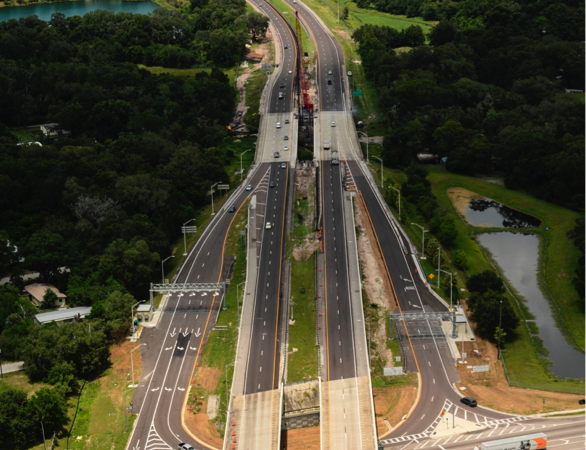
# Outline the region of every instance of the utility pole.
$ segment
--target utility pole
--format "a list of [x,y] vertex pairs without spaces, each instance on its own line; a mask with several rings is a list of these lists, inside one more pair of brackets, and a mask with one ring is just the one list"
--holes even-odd
[[438,248],[438,278],[437,287],[439,290],[440,286],[440,265],[441,253],[441,249],[439,245]]

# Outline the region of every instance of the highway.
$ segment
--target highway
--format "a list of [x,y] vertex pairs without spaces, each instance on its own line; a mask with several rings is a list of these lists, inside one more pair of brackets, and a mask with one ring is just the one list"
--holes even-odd
[[[169,296],[157,328],[145,329],[141,337],[141,353],[143,361],[143,369],[133,401],[134,411],[138,413],[136,425],[130,438],[128,448],[138,450],[150,448],[175,449],[178,442],[193,442],[194,440],[182,426],[182,410],[190,382],[196,370],[195,364],[201,357],[200,350],[204,350],[204,344],[217,318],[224,293],[221,289],[198,292],[181,292]],[[227,212],[227,207],[233,205],[239,210],[254,192],[240,189],[217,214],[193,247],[172,283],[176,285],[186,283],[221,283],[227,275],[230,260],[224,253],[224,246],[227,234],[236,214]],[[270,167],[261,164],[248,182],[256,187]]]

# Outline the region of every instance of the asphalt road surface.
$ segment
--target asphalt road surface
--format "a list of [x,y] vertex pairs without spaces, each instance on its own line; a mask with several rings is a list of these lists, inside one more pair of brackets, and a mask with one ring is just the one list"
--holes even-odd
[[[211,290],[206,292],[187,292],[171,294],[157,328],[145,329],[140,342],[143,361],[143,369],[133,401],[134,409],[139,415],[127,448],[135,450],[147,449],[175,449],[178,442],[189,442],[198,448],[181,424],[181,412],[190,381],[196,370],[195,363],[200,357],[200,350],[205,351],[204,344],[217,317],[224,292]],[[220,283],[227,275],[230,258],[225,257],[223,248],[228,231],[236,214],[226,212],[229,206],[234,205],[239,210],[253,192],[241,189],[225,207],[217,213],[189,254],[173,283]],[[255,187],[269,168],[269,165],[260,165],[248,182]]]

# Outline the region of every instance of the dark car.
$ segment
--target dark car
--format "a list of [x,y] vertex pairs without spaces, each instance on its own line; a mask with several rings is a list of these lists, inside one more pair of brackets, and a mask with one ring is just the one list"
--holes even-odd
[[284,140],[288,140],[289,138],[286,134],[284,137]]
[[236,211],[236,207],[235,206],[231,206],[228,210],[229,213],[234,213]]
[[276,185],[274,181],[272,181],[269,183],[269,187],[271,188],[274,188]]
[[464,397],[460,399],[461,403],[462,403],[471,407],[475,407],[477,406],[477,402],[474,398],[470,397]]
[[285,44],[284,47],[286,49],[288,49],[288,45]]
[[280,85],[280,89],[281,87],[282,89],[285,88],[285,83],[281,83]]

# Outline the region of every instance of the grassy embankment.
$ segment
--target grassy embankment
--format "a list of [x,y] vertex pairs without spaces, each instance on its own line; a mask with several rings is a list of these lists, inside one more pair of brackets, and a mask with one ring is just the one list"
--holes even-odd
[[310,184],[307,199],[303,199],[299,191],[296,191],[294,218],[294,229],[288,237],[287,250],[287,258],[291,263],[290,300],[293,304],[293,315],[295,323],[289,325],[287,377],[287,382],[294,382],[318,377],[318,348],[316,340],[316,298],[315,283],[316,277],[315,254],[308,246],[307,239],[315,239],[313,210],[315,198],[315,185]]
[[[577,213],[481,179],[448,173],[442,166],[429,166],[432,189],[440,204],[455,221],[458,234],[453,250],[464,250],[468,261],[467,271],[469,275],[493,268],[487,256],[474,239],[478,234],[493,231],[505,231],[501,228],[484,228],[470,226],[461,219],[447,194],[447,188],[455,186],[462,187],[486,196],[506,205],[537,217],[543,221],[541,226],[532,230],[540,239],[540,272],[538,276],[544,294],[553,305],[554,315],[560,324],[563,320],[562,332],[580,349],[584,351],[584,313],[571,283],[573,272],[577,259],[577,252],[565,234],[573,228]],[[512,386],[535,389],[573,393],[584,392],[584,382],[572,380],[559,381],[549,372],[539,340],[533,340],[526,325],[522,323],[518,328],[515,338],[505,346],[504,357]],[[406,231],[419,250],[421,243],[421,229],[406,224],[413,222],[424,223],[419,217],[406,217],[403,209],[403,223]],[[384,168],[385,185],[391,182],[405,183],[406,179],[404,172]],[[520,307],[516,301],[511,302],[523,321],[532,318],[524,299],[515,294]],[[457,278],[458,288],[465,286],[465,273],[454,268],[453,272]],[[432,273],[437,277],[437,269],[427,260],[422,262],[427,274]],[[373,175],[378,181],[380,165],[371,164]],[[449,301],[443,288],[440,293]],[[536,331],[532,323],[532,334]],[[391,206],[396,215],[398,210]],[[513,288],[507,283],[513,293]]]

